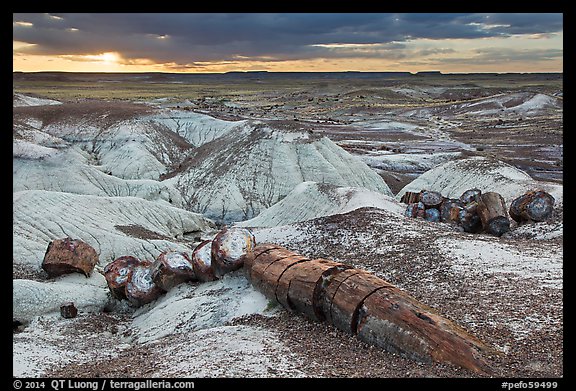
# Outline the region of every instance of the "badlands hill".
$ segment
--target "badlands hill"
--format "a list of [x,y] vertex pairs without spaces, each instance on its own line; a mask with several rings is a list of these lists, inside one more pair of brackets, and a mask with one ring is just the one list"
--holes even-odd
[[[214,282],[181,284],[153,302],[136,309],[112,298],[102,275],[103,267],[117,257],[128,254],[151,260],[167,249],[191,252],[201,240],[213,238],[221,222],[251,227],[258,243],[274,242],[310,257],[324,257],[365,269],[391,282],[479,337],[497,352],[492,359],[493,377],[557,377],[563,375],[563,212],[562,185],[533,180],[526,172],[494,159],[445,154],[418,167],[427,170],[395,195],[380,176],[363,162],[308,126],[292,121],[218,119],[202,113],[147,104],[88,101],[61,104],[18,96],[14,100],[13,153],[13,376],[40,377],[469,377],[478,375],[448,365],[419,363],[368,345],[332,327],[287,312],[264,297],[238,270]],[[436,190],[447,196],[454,196],[472,187],[501,192],[507,202],[530,188],[544,188],[557,198],[552,220],[517,227],[501,237],[461,232],[453,226],[407,218],[399,199],[404,191]],[[95,248],[100,259],[90,279],[78,274],[49,279],[40,266],[49,241],[67,236],[82,239]],[[75,319],[62,319],[58,308],[64,301],[74,301],[80,312]]]

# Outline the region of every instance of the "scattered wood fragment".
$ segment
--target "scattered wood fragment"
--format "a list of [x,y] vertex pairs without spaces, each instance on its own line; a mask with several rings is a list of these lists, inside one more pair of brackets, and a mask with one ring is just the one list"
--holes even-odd
[[534,222],[544,221],[551,218],[555,201],[554,197],[548,193],[542,190],[533,190],[525,193],[512,201],[509,210],[510,217],[519,223]]
[[95,266],[99,260],[98,254],[94,248],[80,239],[73,239],[67,236],[66,238],[53,240],[49,243],[42,262],[42,268],[48,273],[49,277],[54,277],[66,274],[75,273],[80,273],[89,278]]

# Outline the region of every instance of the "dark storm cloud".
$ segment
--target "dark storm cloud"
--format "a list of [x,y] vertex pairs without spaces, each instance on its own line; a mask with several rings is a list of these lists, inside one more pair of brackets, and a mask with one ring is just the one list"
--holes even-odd
[[[320,57],[335,58],[350,55],[361,57],[402,57],[403,43],[410,39],[425,38],[433,39],[502,37],[517,34],[543,34],[563,31],[562,14],[365,14],[361,13],[311,14],[253,14],[13,14],[13,40],[36,44],[20,50],[25,53],[55,55],[77,55],[119,51],[125,59],[146,58],[156,62],[183,64],[205,61],[227,61],[246,58],[255,58],[267,60],[294,60]],[[329,44],[377,44],[381,47],[354,48],[350,46],[334,47]]]

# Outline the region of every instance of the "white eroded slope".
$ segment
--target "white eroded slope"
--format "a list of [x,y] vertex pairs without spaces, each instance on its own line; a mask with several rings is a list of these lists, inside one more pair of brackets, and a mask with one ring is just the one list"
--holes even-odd
[[211,230],[212,223],[200,215],[160,203],[133,197],[104,197],[38,190],[19,191],[13,194],[13,264],[39,269],[47,247],[50,241],[68,236],[82,240],[94,247],[99,255],[100,265],[105,265],[120,256],[131,255],[153,260],[163,250],[191,251],[181,242],[185,234],[200,236],[203,232]]
[[491,191],[500,193],[508,205],[514,199],[520,196],[529,190],[534,190],[540,188],[550,193],[556,199],[556,206],[562,204],[563,198],[563,186],[548,182],[536,181],[523,171],[503,162],[482,157],[473,157],[446,162],[424,173],[400,190],[396,196],[398,201],[406,191],[417,192],[423,189],[438,191],[444,196],[457,199],[463,192],[472,188],[477,188],[485,192]]
[[93,272],[89,279],[78,273],[62,276],[53,281],[44,282],[22,279],[13,279],[13,319],[23,323],[28,323],[38,316],[51,313],[59,313],[61,304],[72,301],[79,311],[90,312],[100,311],[105,306],[109,299],[109,291],[104,276],[97,272]]
[[174,188],[158,181],[147,179],[139,179],[127,180],[110,175],[102,171],[99,166],[90,164],[90,154],[78,148],[55,149],[16,139],[13,144],[13,192],[25,190],[43,190],[100,196],[121,197],[130,196],[137,197],[152,201],[159,200],[167,202],[175,206],[182,206],[180,193]]
[[13,107],[39,106],[48,105],[58,105],[63,103],[56,100],[34,97],[18,93],[13,93]]
[[272,227],[295,223],[319,217],[343,213],[362,207],[374,207],[391,211],[402,215],[405,208],[391,197],[378,192],[356,187],[338,187],[330,184],[311,182],[303,182],[295,187],[287,196],[254,218],[235,224],[239,226],[254,227]]
[[357,158],[351,155],[327,138],[299,130],[274,129],[262,123],[255,124],[238,129],[202,146],[195,151],[184,170],[166,181],[181,191],[188,209],[204,214],[213,219],[226,222],[246,220],[253,217],[286,196],[295,186],[303,182],[312,181],[340,186],[350,186],[361,187],[391,196],[391,191],[382,178]]

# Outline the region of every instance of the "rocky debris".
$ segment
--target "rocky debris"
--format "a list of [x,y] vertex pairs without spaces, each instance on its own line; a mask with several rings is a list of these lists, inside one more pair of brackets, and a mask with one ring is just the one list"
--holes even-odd
[[342,263],[324,259],[309,259],[287,249],[269,244],[263,244],[256,247],[256,256],[245,264],[246,273],[253,285],[269,298],[278,302],[291,312],[299,313],[314,321],[326,321],[338,328],[356,336],[363,341],[412,359],[424,362],[441,362],[450,363],[481,374],[490,373],[490,368],[485,356],[494,351],[454,322],[447,319],[390,283],[366,271]]
[[212,266],[212,255],[211,257],[212,239],[203,241],[193,250],[191,258],[191,262],[195,276],[199,281],[204,282],[213,281],[217,279]]
[[42,264],[42,268],[47,272],[50,277],[54,277],[71,273],[82,273],[88,278],[99,260],[98,255],[93,247],[79,239],[74,239],[68,237],[51,241],[48,246]]
[[184,282],[193,281],[197,279],[189,256],[185,252],[171,251],[167,251],[160,254],[155,261],[152,272],[152,279],[156,285],[165,291],[168,291],[175,286]]
[[60,307],[60,313],[62,317],[67,319],[76,317],[78,313],[78,309],[75,306],[73,302],[69,302],[62,304]]
[[527,192],[523,195],[513,200],[510,206],[509,211],[510,217],[519,223],[534,222],[540,222],[549,219],[552,215],[555,200],[553,196],[542,190],[535,190]]
[[215,274],[218,278],[231,271],[236,270],[241,268],[245,259],[246,255],[252,252],[256,243],[254,236],[250,230],[246,228],[242,228],[234,227],[230,228],[224,227],[214,238],[211,245],[212,265]]

